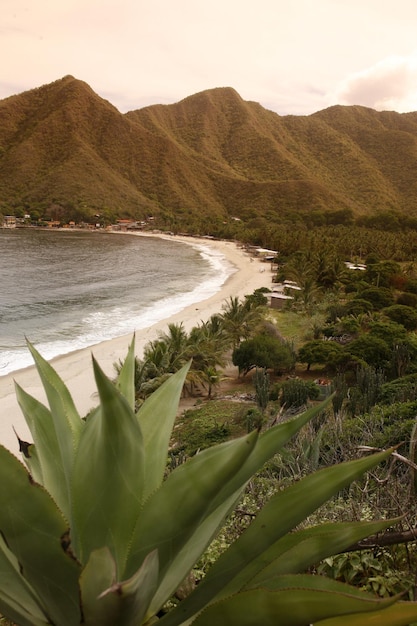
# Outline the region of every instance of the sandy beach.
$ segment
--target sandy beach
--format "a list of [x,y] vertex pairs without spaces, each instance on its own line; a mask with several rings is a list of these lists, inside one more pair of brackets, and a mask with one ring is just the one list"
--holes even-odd
[[[136,355],[142,356],[144,346],[150,341],[157,338],[159,332],[165,331],[169,323],[182,323],[187,331],[210,318],[215,313],[220,312],[224,303],[232,296],[241,298],[252,293],[255,289],[263,287],[271,288],[272,275],[269,264],[252,258],[241,248],[232,242],[182,237],[174,236],[175,240],[187,243],[199,243],[216,248],[236,269],[215,295],[187,307],[178,313],[147,328],[135,332]],[[115,373],[114,363],[124,358],[133,336],[132,334],[103,342],[94,346],[54,358],[51,362],[68,387],[81,417],[97,404],[97,396],[91,361],[92,353],[108,376],[113,377]],[[22,388],[42,402],[47,403],[35,366],[33,366],[0,377],[0,443],[18,455],[18,444],[13,427],[22,439],[31,441],[31,437],[15,396],[14,381],[20,384]]]

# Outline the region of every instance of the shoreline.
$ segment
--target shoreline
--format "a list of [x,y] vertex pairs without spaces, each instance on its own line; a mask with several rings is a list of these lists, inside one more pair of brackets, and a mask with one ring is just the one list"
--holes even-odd
[[[125,233],[135,236],[155,237],[178,241],[190,245],[202,245],[216,249],[236,269],[223,284],[220,290],[211,296],[189,305],[180,311],[148,327],[135,331],[135,353],[140,359],[146,344],[157,338],[159,333],[165,331],[170,323],[183,323],[184,329],[188,332],[195,326],[209,319],[213,314],[221,312],[222,306],[230,297],[242,297],[252,294],[254,290],[263,287],[271,288],[272,276],[268,265],[256,259],[251,259],[243,249],[238,247],[234,242],[191,237],[151,233]],[[106,374],[111,377],[115,376],[114,363],[120,359],[124,359],[133,337],[132,333],[55,357],[49,361],[65,382],[73,398],[80,415],[83,416],[98,403],[91,359],[92,354]],[[14,380],[27,392],[46,404],[46,399],[35,365],[0,376],[0,443],[18,455],[18,443],[13,428],[23,440],[31,441],[31,436],[16,399],[14,384]]]

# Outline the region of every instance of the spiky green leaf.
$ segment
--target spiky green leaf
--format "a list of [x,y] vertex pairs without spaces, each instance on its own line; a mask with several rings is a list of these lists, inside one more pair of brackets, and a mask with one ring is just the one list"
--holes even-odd
[[48,401],[56,435],[59,447],[59,451],[68,487],[69,488],[75,452],[77,448],[80,435],[83,425],[82,421],[67,387],[51,365],[44,359],[30,342],[26,342],[32,355],[43,385]]
[[205,517],[208,508],[219,487],[231,480],[253,450],[258,436],[256,431],[248,436],[221,444],[205,450],[178,467],[170,474],[159,490],[147,500],[139,517],[132,540],[126,576],[130,576],[138,567],[150,550],[158,549],[161,576],[164,575],[171,562],[191,537]]
[[9,549],[0,534],[0,613],[6,616],[14,622],[22,626],[45,626],[49,623],[47,615],[40,599],[21,573],[18,561],[14,555]]
[[187,364],[163,383],[157,390],[148,397],[138,411],[138,417],[144,437],[145,461],[145,474],[146,478],[143,497],[146,498],[155,491],[161,484],[165,473],[170,439],[175,419],[177,414],[179,402],[184,383],[190,364]]
[[0,482],[0,529],[7,545],[17,560],[24,576],[30,586],[41,600],[43,606],[48,608],[48,614],[53,622],[71,625],[79,624],[80,619],[78,595],[78,581],[79,567],[68,549],[68,525],[55,503],[43,487],[33,482],[26,470],[17,458],[0,445],[0,474],[2,478]]
[[393,605],[382,610],[373,611],[370,613],[360,613],[352,615],[333,617],[315,622],[313,626],[409,626],[417,621],[417,602],[398,602]]
[[91,552],[105,546],[109,547],[116,561],[118,574],[123,571],[129,538],[132,534],[142,501],[143,475],[143,440],[141,430],[134,412],[126,400],[109,378],[104,373],[93,358],[94,371],[102,409],[88,420],[82,434],[75,462],[72,482],[73,524],[72,530],[77,557],[84,565],[88,560]]
[[334,523],[326,523],[287,534],[275,543],[244,569],[234,581],[239,587],[238,578],[249,582],[244,586],[248,589],[264,585],[265,581],[278,575],[301,573],[328,556],[340,553],[362,539],[386,529],[398,520],[383,520],[379,521]]
[[68,520],[70,519],[70,507],[68,486],[53,418],[49,409],[36,399],[27,393],[16,383],[15,386],[17,399],[33,438],[34,444],[28,447],[28,455],[24,459],[34,479],[45,487],[54,499]]
[[158,573],[158,559],[156,551],[148,556],[140,569],[130,580],[118,583],[116,576],[116,564],[110,552],[106,547],[91,553],[90,558],[80,578],[81,598],[85,626],[115,626],[136,626],[141,623],[146,613],[150,600],[156,589]]
[[129,344],[128,352],[117,377],[117,387],[126,399],[132,410],[135,408],[135,334],[130,345]]
[[231,596],[213,604],[203,611],[196,620],[192,622],[194,626],[212,626],[212,624],[225,624],[232,626],[301,626],[312,624],[329,616],[364,614],[386,607],[395,602],[395,599],[378,599],[337,582],[318,576],[282,576],[276,581],[277,585],[275,589],[263,588],[247,591]]
[[171,561],[151,606],[155,609],[166,601],[173,593],[215,536],[224,520],[234,507],[241,496],[247,482],[257,470],[286,444],[289,439],[295,434],[307,423],[326,409],[330,402],[329,398],[292,419],[271,428],[260,435],[252,452],[243,465],[230,480],[227,484],[221,486],[216,496],[212,501],[206,514],[184,547]]
[[216,562],[194,592],[180,604],[178,616],[170,615],[165,616],[163,626],[174,626],[190,618],[215,598],[219,599],[225,595],[235,593],[241,589],[244,583],[240,575],[251,562],[257,559],[277,541],[301,522],[319,506],[344,487],[389,456],[392,451],[386,451],[372,456],[326,468],[304,478],[283,491],[276,494],[264,507],[253,522]]

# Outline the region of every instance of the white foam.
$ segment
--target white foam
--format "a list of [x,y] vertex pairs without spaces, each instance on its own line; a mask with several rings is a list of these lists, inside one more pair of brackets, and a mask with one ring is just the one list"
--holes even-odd
[[[36,347],[45,359],[49,360],[57,356],[95,345],[100,342],[147,328],[184,310],[187,306],[206,299],[210,297],[219,291],[229,276],[235,272],[236,268],[227,261],[223,254],[207,246],[200,244],[192,243],[191,245],[198,250],[202,257],[209,263],[210,269],[203,278],[202,282],[189,291],[161,298],[156,302],[136,311],[133,304],[125,307],[115,307],[108,311],[97,311],[84,317],[81,324],[77,325],[77,334],[71,337],[62,333],[61,338],[51,341],[37,343]],[[0,376],[34,364],[28,349],[20,348],[3,350],[0,371]]]

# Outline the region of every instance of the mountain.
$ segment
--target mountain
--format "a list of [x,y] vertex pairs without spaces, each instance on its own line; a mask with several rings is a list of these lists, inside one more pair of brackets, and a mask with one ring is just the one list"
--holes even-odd
[[228,216],[242,217],[297,212],[350,210],[355,216],[381,211],[393,211],[417,217],[417,113],[378,112],[362,106],[335,106],[308,116],[282,116],[267,110],[257,103],[244,101],[233,88],[217,88],[198,93],[172,105],[153,105],[124,114],[98,95],[85,83],[69,75],[55,82],[0,101],[0,211],[17,206],[51,212],[51,206],[65,215],[110,211],[121,217],[169,214],[185,211],[192,215],[224,219]]

